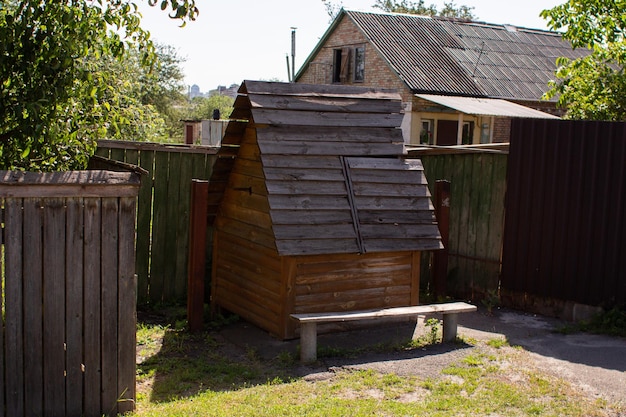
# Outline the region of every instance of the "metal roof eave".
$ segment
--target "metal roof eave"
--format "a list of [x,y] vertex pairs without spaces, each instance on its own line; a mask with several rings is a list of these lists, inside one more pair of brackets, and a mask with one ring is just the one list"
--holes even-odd
[[560,119],[559,117],[508,101],[502,99],[482,98],[455,96],[449,96],[425,94],[416,94],[415,96],[440,105],[453,109],[462,113],[468,114],[485,116],[508,117],[532,118],[541,119]]

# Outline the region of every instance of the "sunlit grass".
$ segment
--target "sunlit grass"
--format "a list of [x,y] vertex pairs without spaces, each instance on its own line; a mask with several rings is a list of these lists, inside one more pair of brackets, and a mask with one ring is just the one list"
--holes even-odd
[[[510,347],[502,340],[491,340],[476,347],[461,360],[443,369],[440,375],[429,379],[380,373],[372,370],[339,370],[330,377],[312,381],[289,376],[291,369],[301,365],[289,354],[279,354],[273,361],[263,361],[252,348],[236,356],[209,333],[195,336],[163,325],[138,329],[138,346],[147,352],[154,347],[161,346],[138,365],[138,380],[144,381],[139,387],[136,417],[164,416],[397,416],[601,416],[618,415],[619,410],[603,401],[588,398],[564,381],[545,374],[529,365],[528,352]],[[352,355],[356,352],[334,352],[343,355]],[[399,346],[388,346],[392,351]]]

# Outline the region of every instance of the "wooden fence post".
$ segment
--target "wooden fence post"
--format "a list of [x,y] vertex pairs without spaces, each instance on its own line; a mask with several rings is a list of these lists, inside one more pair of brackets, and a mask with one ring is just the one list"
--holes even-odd
[[433,264],[434,276],[434,293],[436,298],[442,298],[446,296],[447,289],[446,287],[448,263],[448,256],[450,205],[450,182],[446,180],[437,180],[435,183],[435,213],[438,223],[444,249],[440,250],[434,252]]
[[207,213],[209,182],[204,180],[199,180],[193,179],[191,193],[189,262],[188,275],[187,304],[187,314],[189,329],[192,332],[200,331],[203,327],[204,288],[206,253]]

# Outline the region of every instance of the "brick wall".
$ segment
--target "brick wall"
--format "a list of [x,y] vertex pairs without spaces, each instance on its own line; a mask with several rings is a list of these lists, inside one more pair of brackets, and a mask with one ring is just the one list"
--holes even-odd
[[336,28],[309,63],[300,76],[297,82],[313,84],[332,84],[333,50],[347,47],[351,48],[365,46],[365,78],[363,82],[353,82],[354,54],[351,55],[348,80],[345,84],[391,89],[395,89],[401,94],[403,102],[412,102],[412,93],[380,56],[376,50],[368,43],[361,32],[348,17],[344,16]]

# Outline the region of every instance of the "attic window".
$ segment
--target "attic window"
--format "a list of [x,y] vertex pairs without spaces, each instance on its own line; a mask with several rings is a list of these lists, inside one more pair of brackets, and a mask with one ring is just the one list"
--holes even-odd
[[350,58],[350,48],[342,48],[340,49],[335,49],[333,52],[333,76],[332,83],[344,83],[348,81],[349,68]]

